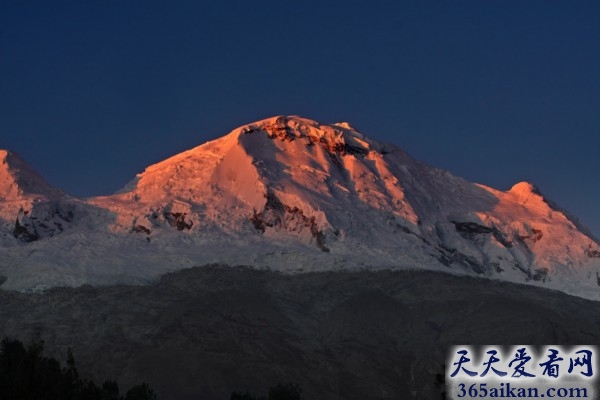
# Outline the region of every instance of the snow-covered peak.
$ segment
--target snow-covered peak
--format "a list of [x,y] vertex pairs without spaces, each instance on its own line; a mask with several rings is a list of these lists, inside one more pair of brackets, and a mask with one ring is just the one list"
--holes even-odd
[[63,192],[47,183],[28,163],[15,153],[5,150],[0,150],[0,246],[14,242],[20,243],[24,242],[28,243],[55,236],[63,232],[73,219],[76,200],[68,196]]
[[338,126],[342,128],[351,130],[356,131],[358,130],[352,126],[349,122],[338,122],[333,125]]
[[539,189],[532,183],[524,181],[515,184],[508,190],[511,192],[517,194],[531,193],[540,195]]
[[[543,197],[534,185],[522,181],[505,192],[471,182],[415,160],[399,148],[370,139],[347,123],[327,124],[296,116],[276,116],[235,128],[227,134],[147,167],[118,194],[62,203],[48,201],[33,205],[0,198],[0,211],[4,212],[6,242],[34,242],[43,251],[29,252],[18,247],[11,258],[0,253],[0,267],[25,262],[31,269],[29,276],[20,269],[5,273],[12,288],[31,287],[31,281],[89,283],[118,281],[124,277],[142,281],[164,271],[213,262],[250,265],[293,271],[364,268],[430,268],[540,284],[599,300],[600,247],[593,237],[565,212]],[[20,158],[1,151],[0,189],[17,199],[25,193],[49,193],[53,190]],[[77,279],[54,277],[57,265],[77,275]]]
[[516,197],[518,202],[523,203],[532,196],[542,196],[540,191],[534,184],[527,182],[522,181],[512,186],[508,192]]
[[321,146],[331,153],[365,155],[372,150],[380,151],[381,144],[367,138],[355,129],[348,123],[326,124],[320,124],[319,122],[297,116],[277,116],[252,123],[238,129],[241,134],[254,134],[261,133],[265,134],[272,139],[277,139],[281,141],[288,141],[301,140],[307,147],[316,144]]
[[62,192],[48,184],[27,162],[16,153],[6,150],[0,150],[0,200],[9,201],[14,201],[25,197],[32,198],[54,198],[62,195]]

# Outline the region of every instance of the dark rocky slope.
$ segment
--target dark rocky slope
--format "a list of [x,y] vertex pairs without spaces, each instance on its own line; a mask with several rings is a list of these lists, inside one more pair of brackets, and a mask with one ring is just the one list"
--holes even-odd
[[162,399],[228,399],[232,391],[265,392],[268,387],[280,382],[292,381],[301,384],[307,399],[439,399],[441,389],[435,386],[435,375],[442,372],[448,346],[456,344],[591,344],[600,342],[600,304],[544,289],[432,272],[405,271],[401,272],[313,273],[293,276],[241,268],[211,266],[186,270],[165,276],[156,285],[139,287],[126,286],[66,288],[54,289],[42,295],[0,291],[0,335],[24,340],[43,339],[49,353],[63,359],[71,346],[79,363],[78,369],[97,380],[115,379],[124,387],[146,380]]

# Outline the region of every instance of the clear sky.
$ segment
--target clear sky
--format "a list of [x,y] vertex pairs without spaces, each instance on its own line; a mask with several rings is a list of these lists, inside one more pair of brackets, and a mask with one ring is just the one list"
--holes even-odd
[[397,144],[419,159],[474,181],[504,189],[521,180],[533,181],[545,195],[577,215],[600,237],[600,1],[507,0],[439,1],[170,1],[40,1],[0,0],[0,146],[20,153],[53,184],[73,194],[86,196],[113,193],[148,165],[226,133],[241,124],[279,114],[295,114],[325,122],[347,121],[372,138]]

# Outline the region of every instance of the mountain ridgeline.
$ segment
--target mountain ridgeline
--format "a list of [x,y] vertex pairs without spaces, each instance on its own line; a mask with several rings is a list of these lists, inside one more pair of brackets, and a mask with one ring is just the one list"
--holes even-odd
[[82,199],[73,197],[49,185],[26,162],[10,151],[0,151],[0,275],[4,276],[4,288],[33,292],[57,286],[78,286],[83,284],[146,283],[167,272],[210,263],[241,264],[290,272],[338,270],[427,269],[540,285],[593,299],[599,299],[600,245],[585,227],[545,197],[530,183],[520,182],[506,192],[470,182],[415,160],[398,147],[368,138],[347,123],[325,124],[294,116],[279,116],[242,126],[224,136],[150,166],[116,194]]

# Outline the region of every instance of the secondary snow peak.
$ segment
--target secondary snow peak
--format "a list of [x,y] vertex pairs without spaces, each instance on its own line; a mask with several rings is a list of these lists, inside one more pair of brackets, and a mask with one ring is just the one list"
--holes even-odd
[[6,200],[15,201],[25,197],[41,197],[52,198],[57,197],[63,194],[60,190],[53,187],[44,180],[24,159],[14,152],[7,150],[0,150],[0,200]]
[[529,182],[523,181],[513,185],[509,191],[510,192],[514,194],[523,195],[532,194],[541,195],[541,193],[539,189],[533,184]]

